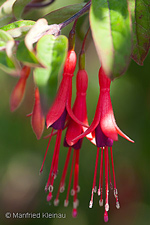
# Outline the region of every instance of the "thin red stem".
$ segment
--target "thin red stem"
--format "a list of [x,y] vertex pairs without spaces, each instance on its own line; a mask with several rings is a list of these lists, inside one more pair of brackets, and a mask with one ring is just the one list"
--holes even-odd
[[94,193],[96,190],[95,191],[96,182],[97,168],[98,164],[99,152],[100,148],[97,148],[96,160],[95,164],[95,168],[93,182],[92,190],[91,199],[90,203],[89,208],[92,208],[93,204],[93,197]]
[[65,200],[67,204],[68,202],[69,196],[71,184],[73,171],[75,158],[75,153],[74,151],[73,156],[71,168],[71,170],[70,174],[68,187],[67,192],[66,200]]
[[49,175],[47,183],[46,188],[47,189],[51,181],[51,177],[55,164],[55,160],[57,156],[58,146],[60,147],[60,142],[61,138],[62,130],[58,130],[57,136],[56,139],[55,147],[53,155],[53,157],[52,161]]
[[71,149],[72,149],[70,146],[69,148],[66,159],[63,171],[59,186],[56,198],[56,200],[58,200],[60,192],[60,189],[64,187],[64,184],[66,176],[69,163],[71,153]]
[[49,140],[46,150],[43,161],[40,171],[41,174],[43,170],[43,168],[47,154],[51,140],[51,139],[53,135],[53,129],[52,129]]
[[111,156],[112,168],[113,175],[114,185],[115,190],[116,188],[116,183],[115,174],[114,165],[113,156],[112,147],[110,147]]

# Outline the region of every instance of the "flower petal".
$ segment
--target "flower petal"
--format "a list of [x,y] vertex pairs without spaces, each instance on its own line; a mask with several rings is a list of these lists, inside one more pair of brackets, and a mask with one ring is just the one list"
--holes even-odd
[[53,104],[49,110],[47,115],[46,118],[46,125],[48,129],[55,121],[57,121],[64,111],[66,104],[67,99],[70,88],[69,86],[70,84],[70,79],[72,79],[72,78],[68,76],[69,77],[63,77],[58,91],[57,95]]

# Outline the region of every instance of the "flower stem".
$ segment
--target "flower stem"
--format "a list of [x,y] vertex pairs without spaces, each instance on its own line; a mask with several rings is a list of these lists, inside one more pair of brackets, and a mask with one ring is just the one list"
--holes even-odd
[[70,23],[74,21],[82,15],[87,11],[89,10],[91,4],[91,0],[81,9],[81,10],[71,17],[65,21],[59,24],[60,29],[64,28],[65,27],[70,24]]

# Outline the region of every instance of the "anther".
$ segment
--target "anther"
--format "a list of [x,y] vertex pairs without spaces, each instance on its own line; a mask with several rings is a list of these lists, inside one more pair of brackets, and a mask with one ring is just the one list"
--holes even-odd
[[100,199],[99,202],[99,204],[102,208],[103,204],[103,199]]
[[75,194],[75,190],[73,188],[71,191],[71,195],[74,196]]
[[68,199],[67,201],[66,199],[64,202],[64,207],[67,207],[69,203]]
[[93,206],[93,201],[90,201],[89,206],[89,208],[92,208]]
[[107,202],[105,205],[105,210],[108,211],[109,211],[109,204]]
[[49,192],[53,192],[53,186],[51,184],[48,189],[49,189]]
[[54,202],[54,206],[58,206],[59,202],[59,199],[55,199]]
[[76,201],[73,202],[73,208],[77,208],[79,204],[79,200],[77,198]]
[[116,208],[119,209],[120,209],[120,206],[119,201],[116,201]]
[[65,189],[65,186],[64,185],[60,187],[60,193],[63,193]]

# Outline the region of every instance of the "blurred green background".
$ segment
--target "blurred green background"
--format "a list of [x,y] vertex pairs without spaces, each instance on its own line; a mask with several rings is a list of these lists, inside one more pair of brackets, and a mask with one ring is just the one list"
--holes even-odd
[[[58,207],[54,207],[53,202],[50,206],[46,200],[46,195],[44,191],[45,185],[48,177],[55,141],[55,137],[52,141],[45,164],[43,174],[39,177],[39,171],[48,141],[43,139],[37,141],[30,124],[30,119],[25,116],[32,111],[34,96],[34,89],[31,75],[28,82],[25,99],[20,108],[16,112],[11,113],[9,107],[9,99],[12,89],[18,80],[0,71],[0,169],[0,216],[1,224],[5,225],[10,224],[28,224],[63,225],[77,224],[79,225],[104,224],[103,219],[104,207],[100,208],[98,204],[98,197],[95,193],[94,200],[94,205],[92,209],[88,208],[91,192],[94,171],[96,152],[96,148],[88,140],[84,140],[80,154],[80,161],[79,182],[81,189],[78,196],[79,200],[78,215],[76,219],[72,218],[72,197],[70,197],[70,205],[66,208],[62,207],[67,192],[60,195],[60,203]],[[143,68],[132,61],[126,74],[113,82],[111,86],[111,93],[113,108],[118,127],[136,142],[133,144],[120,137],[118,142],[114,143],[113,147],[115,166],[117,186],[119,193],[119,199],[121,207],[118,211],[115,207],[115,202],[112,191],[110,191],[110,201],[109,220],[108,224],[113,225],[142,225],[150,225],[150,163],[149,165],[150,156],[149,145],[150,135],[150,55],[146,58]],[[93,43],[89,37],[86,46],[86,67],[89,77],[89,86],[87,94],[87,103],[89,123],[91,123],[96,107],[99,94],[98,79],[99,61]],[[5,212],[61,213],[66,214],[66,219],[5,219]],[[68,4],[68,0],[64,1],[58,0],[54,4],[43,11],[37,10],[30,14],[29,19],[37,18],[50,11]],[[63,141],[62,141],[60,154],[59,171],[55,184],[54,193],[55,198],[59,183],[67,151],[63,146]],[[76,51],[79,53],[81,42],[77,39]],[[62,32],[68,35],[70,25]],[[73,100],[75,96],[75,76],[73,79],[74,85]],[[71,3],[83,2],[74,0]],[[44,134],[49,133],[46,130]]]

